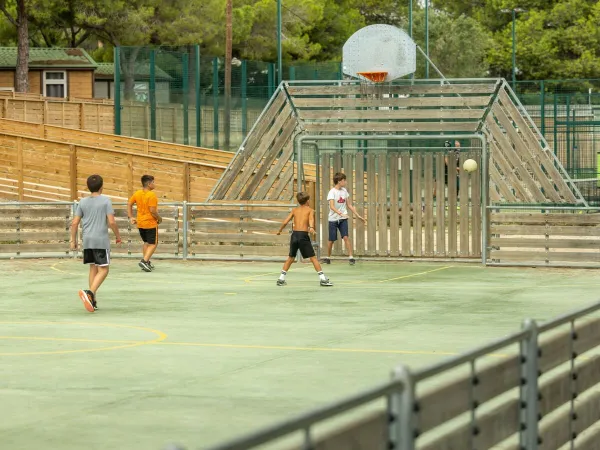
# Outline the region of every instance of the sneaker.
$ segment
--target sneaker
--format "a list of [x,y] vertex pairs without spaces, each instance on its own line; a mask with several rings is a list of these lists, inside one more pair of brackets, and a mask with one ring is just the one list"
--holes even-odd
[[88,290],[84,291],[87,293],[88,297],[90,300],[95,311],[96,310],[98,309],[97,304],[94,293],[92,291]]
[[148,263],[148,262],[141,260],[138,264],[143,271],[147,272],[151,272],[152,270]]
[[354,258],[350,258],[349,260],[349,264],[352,265],[352,266],[356,264],[356,260]]
[[327,278],[324,280],[320,280],[320,285],[324,287],[333,286],[333,283]]
[[79,296],[85,308],[88,312],[94,312],[95,310],[94,306],[92,302],[92,298],[89,296],[88,292],[92,293],[91,292],[87,290],[79,290]]
[[152,269],[150,270],[154,270],[155,268],[155,266],[150,262],[152,261],[149,261],[147,262],[148,266]]
[[287,284],[286,280],[284,280],[278,279],[277,282],[277,286],[283,286],[287,285]]
[[331,264],[331,262],[330,258],[323,258],[322,261],[325,264]]

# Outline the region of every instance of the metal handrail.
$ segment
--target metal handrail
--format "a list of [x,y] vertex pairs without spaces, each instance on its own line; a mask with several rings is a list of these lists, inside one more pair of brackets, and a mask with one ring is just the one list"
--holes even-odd
[[231,441],[227,443],[211,447],[207,450],[246,450],[260,444],[280,438],[294,432],[305,430],[316,423],[378,399],[384,396],[401,392],[404,387],[403,381],[395,380],[380,385],[329,405],[324,406],[272,426],[270,426],[251,434]]
[[600,207],[580,206],[551,206],[529,205],[488,205],[485,209],[492,210],[504,210],[502,209],[511,210],[515,209],[518,210],[522,209],[523,210],[535,209],[544,210],[566,210],[573,211],[571,210],[582,211],[600,211]]

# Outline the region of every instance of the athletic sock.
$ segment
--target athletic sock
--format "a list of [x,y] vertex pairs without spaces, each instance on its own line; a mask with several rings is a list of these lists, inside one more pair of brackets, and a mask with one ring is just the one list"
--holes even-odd
[[323,272],[324,271],[319,271],[321,272],[318,272],[319,277],[322,281],[327,279]]
[[285,277],[287,273],[286,271],[282,270],[280,275],[279,280],[285,280]]

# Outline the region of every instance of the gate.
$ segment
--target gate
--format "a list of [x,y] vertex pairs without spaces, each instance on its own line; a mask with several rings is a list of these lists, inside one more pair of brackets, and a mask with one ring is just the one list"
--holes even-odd
[[[315,197],[311,202],[316,211],[321,256],[327,253],[329,208],[326,195],[332,187],[334,174],[340,172],[345,173],[351,201],[360,215],[367,218],[366,224],[354,217],[349,209],[349,233],[355,256],[373,258],[482,258],[483,211],[482,152],[481,140],[470,137],[456,138],[450,136],[446,139],[410,140],[362,140],[356,139],[332,140],[303,144],[300,162],[305,172],[314,161],[317,181]],[[478,169],[470,174],[461,168],[468,158],[476,161]],[[339,239],[334,246],[332,256],[344,256],[347,252]],[[452,168],[457,175],[451,177]]]

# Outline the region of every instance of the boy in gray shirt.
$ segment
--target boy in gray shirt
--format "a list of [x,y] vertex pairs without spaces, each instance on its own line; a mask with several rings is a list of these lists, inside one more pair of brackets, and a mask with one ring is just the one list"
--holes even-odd
[[71,250],[77,250],[77,231],[80,223],[82,224],[83,244],[83,264],[90,265],[89,274],[89,290],[79,290],[79,296],[88,312],[94,312],[97,308],[96,295],[97,291],[108,275],[110,262],[110,241],[108,233],[108,226],[112,229],[116,237],[116,243],[121,244],[121,236],[115,220],[114,212],[110,198],[102,195],[103,187],[103,178],[98,175],[91,175],[87,180],[87,185],[92,195],[81,200],[77,207],[71,227]]

